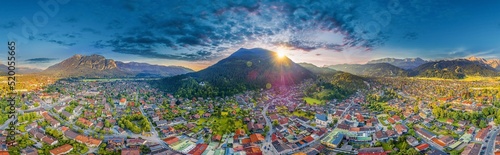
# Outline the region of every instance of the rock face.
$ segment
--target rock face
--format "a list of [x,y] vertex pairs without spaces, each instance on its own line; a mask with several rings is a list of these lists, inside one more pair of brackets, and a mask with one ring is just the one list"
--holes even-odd
[[413,69],[423,64],[429,62],[420,58],[407,58],[403,59],[389,58],[382,58],[384,59],[373,60],[369,61],[368,64],[385,63],[387,63],[395,66],[400,68],[408,70],[409,69]]
[[474,56],[470,56],[472,57],[467,58],[467,60],[487,65],[497,70],[498,71],[500,71],[500,59],[493,59],[487,60],[483,58],[479,58]]
[[153,65],[145,63],[140,63],[134,62],[126,63],[118,61],[115,61],[111,59],[107,59],[103,56],[94,54],[89,56],[75,55],[59,63],[49,67],[41,73],[60,77],[74,77],[97,78],[105,78],[128,77],[163,77],[176,75],[188,73],[193,71],[191,69],[182,67],[174,66],[169,66]]
[[83,56],[81,55],[74,55],[74,56],[59,63],[51,66],[42,72],[44,74],[51,74],[56,76],[65,77],[87,77],[91,78],[118,77],[125,77],[126,73],[118,69],[117,65],[115,61],[110,59],[106,59],[104,56],[98,55]]

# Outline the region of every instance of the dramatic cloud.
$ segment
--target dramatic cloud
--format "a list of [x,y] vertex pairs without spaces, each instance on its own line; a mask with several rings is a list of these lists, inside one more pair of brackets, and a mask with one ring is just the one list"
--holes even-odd
[[25,60],[26,62],[32,64],[45,63],[49,63],[55,60],[57,60],[57,58],[31,58],[33,59],[29,59]]
[[[350,47],[363,47],[370,48],[382,44],[386,39],[381,29],[371,29],[373,24],[367,23],[362,15],[366,12],[356,2],[346,1],[339,2],[323,1],[308,3],[301,1],[280,2],[251,0],[252,1],[197,1],[197,3],[186,3],[182,1],[170,1],[166,4],[149,4],[138,1],[129,1],[123,2],[124,10],[137,15],[138,8],[148,8],[149,11],[142,11],[140,16],[123,21],[118,18],[108,22],[106,29],[115,30],[124,28],[122,33],[115,35],[112,39],[94,42],[94,47],[101,48],[111,48],[114,52],[139,55],[145,57],[153,57],[170,59],[195,60],[215,58],[219,55],[220,48],[237,47],[246,43],[257,42],[263,45],[276,46],[286,46],[292,49],[306,51],[306,52],[321,49],[329,50],[338,52]],[[317,34],[326,33],[337,34],[340,41],[333,42],[328,39],[320,40],[310,39],[316,37],[307,35],[312,33]],[[210,51],[210,54],[200,54],[199,51]],[[135,22],[139,25],[130,27]]]

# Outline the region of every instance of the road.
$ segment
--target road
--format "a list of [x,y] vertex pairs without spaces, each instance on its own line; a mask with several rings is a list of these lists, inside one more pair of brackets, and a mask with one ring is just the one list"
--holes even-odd
[[269,129],[269,130],[266,135],[266,141],[263,143],[261,148],[266,148],[268,149],[263,149],[265,153],[269,152],[271,152],[267,150],[272,150],[268,148],[272,148],[271,136],[273,132],[272,122],[270,120],[267,115],[267,111],[269,106],[269,104],[265,106],[262,112],[262,114],[264,117],[266,121],[266,125]]
[[486,155],[494,154],[495,146],[495,139],[498,134],[499,134],[500,130],[498,127],[494,127],[492,131],[493,132],[489,132],[488,135],[490,138],[487,138],[488,142],[484,144],[483,145],[483,146],[486,145],[486,149],[485,154]]

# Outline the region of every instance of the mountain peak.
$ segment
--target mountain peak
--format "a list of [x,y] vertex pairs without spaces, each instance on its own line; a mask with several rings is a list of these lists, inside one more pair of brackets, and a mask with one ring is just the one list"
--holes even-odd
[[385,58],[374,60],[367,62],[367,64],[386,63],[405,69],[412,69],[417,67],[427,62],[427,61],[418,57],[416,58],[406,58],[402,59],[392,58]]
[[470,56],[472,57],[467,58],[467,60],[472,61],[486,62],[487,61],[483,58],[481,58],[474,56]]

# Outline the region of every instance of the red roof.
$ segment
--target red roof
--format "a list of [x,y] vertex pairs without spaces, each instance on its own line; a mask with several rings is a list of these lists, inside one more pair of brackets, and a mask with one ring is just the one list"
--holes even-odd
[[416,149],[420,151],[425,150],[428,148],[429,148],[429,144],[425,143],[423,144],[422,144],[416,147]]
[[189,154],[194,155],[200,155],[205,151],[208,146],[207,144],[198,144],[195,148],[190,151]]
[[179,141],[180,140],[176,137],[171,137],[164,139],[165,142],[170,145],[174,143]]
[[313,140],[314,142],[314,138],[310,136],[308,136],[303,139],[308,143],[312,142]]

